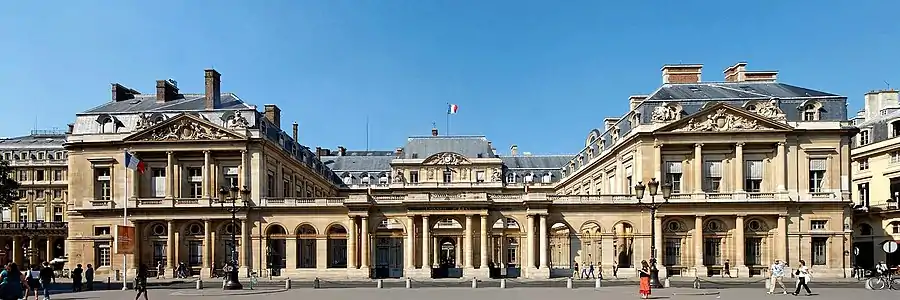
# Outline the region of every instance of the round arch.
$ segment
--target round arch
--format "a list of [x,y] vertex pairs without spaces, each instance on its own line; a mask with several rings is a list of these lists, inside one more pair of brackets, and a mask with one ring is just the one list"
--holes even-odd
[[197,236],[204,235],[205,231],[204,224],[199,221],[189,221],[177,227],[179,232],[187,236]]
[[[226,229],[226,228],[233,223],[229,220],[225,220],[214,227],[217,233],[221,233],[224,234],[228,233]],[[242,229],[241,226],[241,220],[236,220],[236,222],[234,222],[235,229],[235,234],[240,234]]]
[[[524,225],[517,217],[509,215],[501,215],[495,218],[488,217],[488,224],[492,224],[490,229],[495,230],[494,226],[496,226],[499,221],[509,219],[513,220],[515,223],[517,228],[512,228],[508,227],[507,230],[516,230],[521,233],[523,233],[526,225]],[[537,220],[534,221],[537,222]]]
[[280,223],[271,223],[267,225],[264,231],[267,238],[284,238],[288,233],[284,225]]
[[[465,229],[464,220],[457,216],[437,216],[439,217],[429,219],[429,226],[431,229],[435,229],[439,226],[441,221],[447,220],[451,220],[456,223],[453,225],[458,225],[460,228]],[[456,229],[454,228],[441,228],[444,229]]]
[[347,230],[344,224],[340,222],[333,222],[326,226],[325,236],[329,236],[342,235],[347,235]]
[[[618,235],[619,233],[616,228],[620,225],[624,226],[623,227],[623,234],[628,235],[634,235],[635,233],[636,228],[635,228],[634,224],[629,221],[625,220],[620,220],[615,223],[612,227],[610,232],[611,232]],[[631,229],[631,233],[628,233],[628,229]]]
[[300,224],[294,229],[294,234],[297,235],[311,235],[315,236],[319,235],[319,232],[317,228],[312,224],[308,222],[304,222]]
[[406,224],[401,220],[395,217],[385,217],[381,218],[377,218],[378,222],[374,229],[375,232],[389,230],[398,230],[404,233],[408,232],[407,231]]
[[588,220],[581,224],[578,232],[581,234],[589,233],[594,234],[601,233],[605,233],[607,232],[600,222],[595,220]]
[[[158,221],[154,221],[142,227],[142,236],[148,237],[153,236],[167,236],[168,232],[168,223]],[[155,231],[163,231],[161,232],[153,232]]]
[[773,228],[769,222],[763,218],[758,217],[754,217],[748,219],[744,221],[744,224],[742,230],[747,233],[766,234]]

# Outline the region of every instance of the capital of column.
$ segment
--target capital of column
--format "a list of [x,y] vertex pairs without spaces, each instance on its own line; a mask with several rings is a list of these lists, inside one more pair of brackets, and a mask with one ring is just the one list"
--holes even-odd
[[169,157],[170,156],[174,155],[174,151],[166,151],[166,153]]
[[702,143],[697,143],[693,145],[695,146],[693,147],[698,148],[702,148],[704,144]]
[[786,144],[786,142],[779,142],[776,144],[780,147],[784,147]]
[[743,142],[738,142],[740,143],[736,143],[735,146],[739,148],[740,148],[744,147],[745,143]]

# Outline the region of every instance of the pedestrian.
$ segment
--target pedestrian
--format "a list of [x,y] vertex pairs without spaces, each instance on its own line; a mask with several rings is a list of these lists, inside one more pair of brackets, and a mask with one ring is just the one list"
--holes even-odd
[[649,299],[651,294],[650,279],[650,269],[647,261],[642,259],[641,264],[641,268],[639,271],[640,282],[639,285],[639,293],[642,299]]
[[773,294],[775,289],[776,285],[780,286],[783,292],[782,294],[787,294],[787,291],[785,287],[783,282],[784,274],[784,265],[780,260],[776,260],[770,268],[770,285],[767,294]]
[[18,267],[15,263],[9,263],[1,273],[0,271],[0,300],[17,300],[21,298],[23,293],[23,284],[27,284],[25,279],[25,275],[21,273]]
[[44,300],[50,300],[50,289],[51,285],[55,283],[55,273],[53,269],[48,262],[45,261],[39,275],[41,286],[43,289]]
[[157,270],[156,279],[164,278],[165,270],[164,265],[162,261],[158,261],[156,266]]
[[95,271],[91,264],[87,264],[87,268],[84,272],[84,276],[86,285],[86,290],[89,291],[93,291],[94,279],[94,271]]
[[587,278],[592,278],[596,279],[596,276],[594,272],[595,271],[595,267],[593,262],[590,262],[588,276]]
[[614,259],[612,268],[614,278],[618,278],[617,276],[618,268],[619,268],[617,260]]
[[144,300],[148,300],[147,285],[148,268],[146,264],[141,264],[134,280],[134,287],[137,292],[136,297],[135,295],[135,300],[139,299],[142,294],[144,299]]
[[810,275],[810,271],[806,264],[804,260],[800,260],[798,269],[795,271],[795,275],[798,277],[798,281],[795,292],[794,291],[793,295],[799,295],[801,288],[805,289],[807,296],[812,294],[808,286],[808,281],[809,283],[811,277]]
[[72,289],[73,292],[79,292],[83,290],[82,285],[82,279],[83,271],[82,266],[81,264],[77,264],[75,270],[74,268],[71,272],[71,277],[73,282]]
[[38,265],[34,265],[27,273],[26,280],[28,287],[27,291],[26,291],[24,299],[27,299],[30,294],[33,294],[34,300],[38,300],[39,291],[41,290],[40,279],[40,268]]
[[730,271],[731,267],[730,260],[726,259],[724,263],[723,268],[722,277],[725,277],[732,278]]
[[572,277],[575,278],[575,277],[584,278],[580,276],[579,267],[579,265],[576,260],[576,262],[574,262],[574,267]]

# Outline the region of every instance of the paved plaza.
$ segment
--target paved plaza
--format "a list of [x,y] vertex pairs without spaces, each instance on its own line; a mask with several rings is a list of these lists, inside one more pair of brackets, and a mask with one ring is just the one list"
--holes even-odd
[[[331,289],[258,290],[226,291],[215,289],[194,290],[186,289],[151,289],[150,300],[186,300],[199,297],[212,300],[240,297],[252,298],[256,300],[301,299],[355,300],[364,299],[418,300],[423,299],[435,300],[482,299],[531,299],[578,300],[599,298],[610,299],[638,299],[636,287],[607,287],[597,290],[590,288],[565,289],[557,288],[521,288],[515,289],[481,288],[477,289],[461,288],[406,289],[400,288],[385,289],[363,288]],[[653,294],[653,299],[719,299],[756,300],[768,298],[783,299],[792,295],[767,295],[762,288],[705,289],[701,290],[680,288],[658,289]],[[828,288],[813,286],[814,297],[820,299],[860,300],[897,299],[900,293],[896,291],[871,291],[860,288]],[[133,299],[134,291],[109,290],[54,295],[53,300],[74,299],[95,299],[100,300],[111,299]]]

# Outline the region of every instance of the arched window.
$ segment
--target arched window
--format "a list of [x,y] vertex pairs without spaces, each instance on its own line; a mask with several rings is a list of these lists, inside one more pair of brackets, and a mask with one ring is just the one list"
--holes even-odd
[[525,175],[524,182],[527,183],[533,183],[533,179],[534,175],[533,173],[529,173]]
[[542,183],[550,183],[552,180],[552,175],[551,173],[547,173],[542,176]]
[[510,173],[508,174],[507,175],[507,183],[516,183],[517,179],[517,175],[514,173]]
[[862,236],[868,236],[872,235],[873,231],[873,229],[870,225],[863,223],[861,223],[859,228],[861,237]]
[[823,107],[821,103],[813,101],[805,101],[799,108],[801,111],[801,116],[803,121],[818,121],[821,117],[820,113]]

